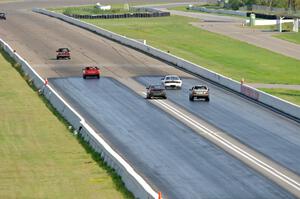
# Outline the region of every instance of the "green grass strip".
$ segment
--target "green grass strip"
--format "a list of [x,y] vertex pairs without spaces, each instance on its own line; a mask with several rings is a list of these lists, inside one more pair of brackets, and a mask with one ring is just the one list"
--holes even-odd
[[[134,198],[132,194],[126,189],[121,179],[112,168],[106,165],[100,155],[94,152],[80,136],[73,135],[68,128],[69,124],[59,114],[44,97],[39,95],[36,89],[28,80],[21,71],[20,66],[13,61],[2,49],[0,55],[0,109],[1,113],[0,122],[0,154],[1,158],[0,171],[0,198],[100,198],[116,199],[121,198]],[[22,76],[16,72],[17,69]]]
[[271,89],[263,88],[259,88],[259,89],[278,97],[294,103],[298,105],[300,105],[300,91],[298,90],[279,89]]
[[198,20],[190,18],[178,16],[170,16],[172,17],[150,18],[126,19],[108,19],[104,20],[98,19],[88,19],[84,21],[126,36],[137,39],[146,39],[147,43],[164,51],[169,51],[173,54],[217,72],[232,78],[238,81],[243,78],[248,82],[288,84],[300,84],[300,61],[295,59],[284,56],[256,46],[252,45],[217,34],[209,32],[193,26],[190,22],[198,22]]
[[[289,33],[284,33],[277,35],[275,35],[275,37],[288,41],[298,44],[300,44],[300,29],[298,33],[293,32]],[[300,51],[299,53],[299,58],[300,56]]]
[[[199,13],[215,15],[222,16],[229,16],[238,18],[242,18],[247,19],[248,17],[241,16],[237,15],[228,14],[214,13],[203,12],[198,10],[188,9],[188,6],[178,6],[174,7],[168,8],[170,10],[174,10],[188,12]],[[202,4],[196,5],[195,4],[192,6],[197,7],[204,7],[210,9],[216,9],[219,7],[212,5],[200,5]]]
[[[115,4],[111,5],[111,10],[102,10],[98,8],[97,9],[95,5],[78,6],[74,7],[60,8],[53,8],[48,10],[50,10],[61,13],[69,15],[73,14],[84,15],[88,15],[107,14],[121,14],[130,13],[134,11],[130,10],[124,8],[124,4]],[[104,5],[108,5],[110,4],[106,4]]]

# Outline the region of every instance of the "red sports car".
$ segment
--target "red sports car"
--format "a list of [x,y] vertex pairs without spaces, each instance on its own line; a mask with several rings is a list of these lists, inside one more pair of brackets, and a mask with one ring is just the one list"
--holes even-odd
[[83,78],[86,79],[88,77],[95,77],[99,79],[100,77],[100,69],[97,67],[85,67],[83,70]]

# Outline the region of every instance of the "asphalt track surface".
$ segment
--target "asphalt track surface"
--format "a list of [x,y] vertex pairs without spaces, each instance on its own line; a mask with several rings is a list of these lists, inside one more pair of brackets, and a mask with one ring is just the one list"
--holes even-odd
[[[183,79],[183,86],[181,90],[171,90],[167,92],[168,99],[183,107],[192,113],[224,131],[238,140],[254,149],[258,150],[266,156],[276,161],[300,175],[300,160],[299,156],[300,152],[300,127],[299,123],[293,123],[278,115],[271,111],[267,111],[252,102],[245,100],[240,100],[240,97],[231,94],[213,85],[198,79]],[[197,101],[191,102],[188,98],[190,88],[194,85],[202,85],[205,84],[210,88],[210,102]],[[160,83],[160,77],[153,77],[138,77],[137,80],[145,85]]]
[[143,174],[150,183],[158,188],[163,192],[165,197],[174,199],[191,198],[242,198],[287,198],[292,198],[294,197],[274,183],[270,181],[206,140],[199,136],[188,127],[156,107],[147,100],[130,90],[125,86],[118,82],[110,78],[101,77],[100,80],[95,79],[87,80],[80,78],[67,78],[51,79],[50,82],[92,125],[101,132],[101,136],[105,138],[125,159],[133,165],[138,172]]
[[[142,80],[152,81],[152,76],[160,76],[168,74],[176,74],[183,77],[196,78],[191,75],[177,69],[168,64],[89,32],[56,19],[30,12],[27,8],[38,6],[48,7],[71,4],[85,4],[90,2],[76,1],[45,1],[41,2],[32,1],[6,4],[1,4],[1,10],[8,10],[8,21],[0,21],[0,37],[9,43],[19,53],[44,77],[56,77],[65,78],[69,81],[68,77],[80,76],[82,67],[88,65],[101,65],[102,75],[116,79],[136,92],[141,92],[134,78],[138,76],[147,76],[151,77]],[[299,182],[299,135],[300,130],[299,125],[293,121],[260,106],[230,92],[210,85],[212,93],[211,101],[207,104],[195,102],[191,107],[185,92],[183,96],[177,96],[175,92],[170,94],[170,99],[188,111],[189,117],[193,114],[215,125],[215,127],[224,130],[227,134],[235,137],[239,141],[271,159],[270,165],[274,166],[277,164],[284,165],[284,170],[294,171],[297,181]],[[290,196],[281,188],[260,176],[245,165],[225,154],[220,148],[210,145],[175,119],[167,118],[166,114],[149,104],[144,100],[136,99],[125,88],[123,92],[138,104],[134,104],[124,98],[108,98],[115,100],[114,104],[121,103],[123,99],[131,105],[121,112],[115,111],[113,115],[102,110],[89,117],[95,125],[101,134],[109,136],[114,132],[118,133],[120,128],[115,125],[106,126],[102,123],[96,123],[98,114],[107,115],[124,125],[124,122],[118,120],[119,113],[123,115],[125,120],[131,115],[135,119],[127,124],[133,124],[129,127],[130,132],[145,126],[155,127],[160,121],[153,123],[146,119],[148,115],[140,111],[137,116],[133,116],[131,111],[141,110],[150,108],[165,121],[163,125],[168,131],[179,128],[191,137],[185,138],[184,134],[177,132],[177,136],[182,138],[163,135],[168,138],[162,141],[169,143],[165,146],[150,146],[147,140],[139,144],[140,148],[136,151],[130,151],[129,147],[134,143],[128,143],[118,150],[125,159],[135,158],[124,155],[128,151],[135,155],[153,148],[171,147],[167,150],[159,150],[154,156],[167,156],[179,146],[192,154],[192,159],[202,150],[198,149],[195,143],[205,143],[209,146],[207,150],[212,149],[219,152],[211,153],[203,149],[206,159],[213,159],[223,166],[222,161],[215,160],[219,157],[228,162],[225,170],[217,165],[203,166],[202,170],[216,168],[206,172],[220,175],[218,177],[206,175],[206,180],[197,182],[205,186],[206,194],[216,190],[216,197],[220,197],[219,193],[236,194],[234,198],[240,198],[242,193],[255,195],[249,198],[272,198],[273,194],[278,196]],[[147,169],[138,171],[143,175],[147,176],[148,181],[151,176],[158,179],[158,172],[165,172],[164,175],[170,177],[166,164],[161,165],[160,161],[144,166],[158,169],[150,175]],[[184,185],[179,179],[175,187],[168,187],[167,178],[156,182],[151,181],[156,190],[169,190],[181,192]],[[57,48],[66,46],[72,50],[72,60],[54,60]],[[180,152],[171,162],[178,166],[189,157]],[[238,172],[242,170],[249,174],[249,183],[245,182],[243,174]],[[251,186],[251,182],[258,182],[266,182],[265,186]],[[129,163],[134,167],[143,164],[137,160]],[[204,162],[192,161],[192,165],[186,167],[198,168],[193,164],[199,165]],[[87,114],[91,113],[78,106],[74,102],[74,106]],[[184,166],[177,171],[186,176]],[[244,183],[252,187],[256,188],[244,190]],[[231,183],[236,185],[236,191],[231,191]],[[86,103],[91,103],[92,98],[88,97]],[[110,142],[118,141],[103,137]],[[191,144],[191,138],[195,138],[196,142]],[[203,104],[205,112],[200,113]],[[162,133],[159,127],[156,133]],[[191,177],[196,172],[191,170]],[[204,175],[206,171],[202,172],[197,175]],[[216,172],[218,167],[222,173]],[[80,81],[78,77],[78,83],[80,88]],[[146,134],[147,138],[152,134]],[[177,174],[173,176],[175,181]],[[84,89],[79,91],[85,93]],[[230,162],[236,163],[232,166]],[[210,187],[217,184],[217,187]]]

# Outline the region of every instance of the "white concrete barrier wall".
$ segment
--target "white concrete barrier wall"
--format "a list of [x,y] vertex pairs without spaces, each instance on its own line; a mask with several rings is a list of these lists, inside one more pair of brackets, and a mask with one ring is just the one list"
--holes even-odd
[[[102,157],[109,166],[115,169],[117,173],[121,176],[122,176],[122,179],[126,186],[129,190],[135,190],[134,194],[136,198],[146,199],[155,198],[149,192],[145,191],[143,187],[140,185],[138,181],[133,178],[132,177],[129,170],[124,167],[120,165],[119,161],[110,153],[107,153],[106,150],[110,150],[111,149],[106,149],[105,145],[101,144],[101,141],[99,141],[99,137],[95,136],[92,136],[94,135],[89,132],[91,132],[90,128],[86,123],[82,123],[82,128],[80,132],[80,133],[86,141],[90,143],[90,146],[96,151],[101,154]],[[156,195],[155,193],[152,194]]]
[[19,65],[20,63],[21,68],[26,76],[28,76],[29,79],[32,80],[32,81],[37,88],[43,85],[44,81],[36,72],[32,70],[28,63],[20,56],[7,44],[1,39],[0,40],[0,44],[1,46],[7,54],[8,53]]
[[82,135],[85,140],[89,142],[92,147],[95,151],[99,152],[104,159],[111,167],[115,169],[117,173],[121,176],[123,181],[128,189],[134,194],[136,198],[147,199],[158,198],[158,195],[144,179],[117,153],[89,126],[85,121],[83,117],[76,112],[50,85],[45,85],[45,81],[38,75],[34,69],[7,44],[0,38],[0,45],[15,61],[21,65],[24,73],[32,80],[34,84],[37,88],[41,89],[43,94],[55,108],[73,127],[77,131]]
[[[272,25],[276,25],[280,23],[279,20],[275,19],[273,20],[269,20],[257,19],[259,20],[255,20],[255,24],[253,25],[257,26]],[[285,19],[280,22],[282,23],[294,23],[294,20],[286,19],[285,21]],[[246,21],[246,24],[249,24],[250,22],[250,21],[248,18]]]
[[160,50],[148,45],[145,45],[133,39],[128,38],[112,32],[81,21],[67,16],[50,11],[38,8],[34,8],[33,11],[57,18],[78,26],[97,33],[101,35],[111,39],[149,54],[155,57],[159,58],[198,75],[217,83],[235,91],[243,94],[258,101],[287,114],[296,118],[300,119],[300,106],[296,105],[263,92],[251,87],[247,86],[243,86],[238,82],[232,79],[219,74],[209,70],[205,68],[190,62],[166,52]]

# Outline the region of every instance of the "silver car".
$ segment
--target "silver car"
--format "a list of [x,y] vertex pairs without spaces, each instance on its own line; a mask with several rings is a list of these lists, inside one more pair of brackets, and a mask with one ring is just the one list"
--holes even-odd
[[201,85],[197,85],[195,86],[194,86],[190,89],[188,90],[190,91],[189,94],[189,99],[190,101],[194,101],[195,98],[200,99],[205,99],[205,101],[209,101],[209,90],[207,86]]

